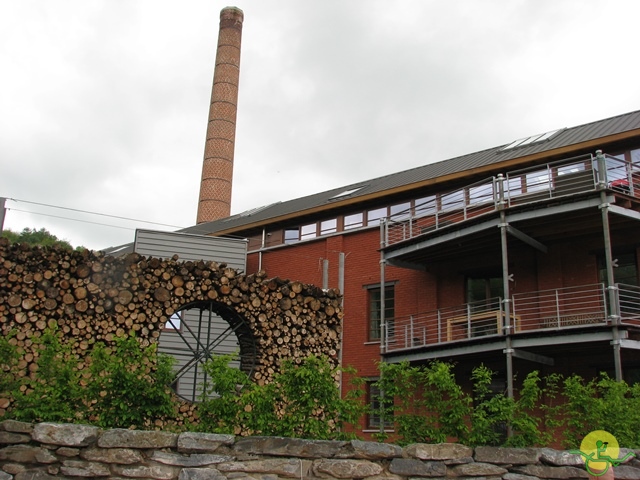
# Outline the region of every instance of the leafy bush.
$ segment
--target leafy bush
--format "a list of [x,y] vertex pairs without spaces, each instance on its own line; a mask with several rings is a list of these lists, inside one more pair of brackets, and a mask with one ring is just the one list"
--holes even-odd
[[96,424],[103,427],[142,427],[151,425],[154,420],[174,416],[174,405],[168,384],[173,377],[172,362],[169,357],[157,356],[156,347],[142,348],[134,337],[117,340],[115,347],[109,348],[97,342],[85,361],[88,365],[88,369],[80,370],[78,361],[71,353],[69,346],[62,343],[54,330],[46,330],[40,338],[35,340],[39,345],[34,371],[30,376],[19,376],[17,362],[9,363],[19,355],[18,349],[5,338],[0,344],[0,354],[4,366],[0,382],[3,394],[13,399],[6,417],[29,422],[84,422]]
[[334,378],[341,370],[333,368],[325,358],[312,356],[306,358],[298,365],[291,361],[284,362],[280,373],[275,375],[272,383],[260,385],[251,382],[243,372],[227,366],[233,356],[220,356],[210,360],[204,367],[210,380],[204,387],[202,402],[198,406],[199,430],[221,433],[254,434],[300,438],[328,439],[345,438],[349,436],[341,430],[344,425],[357,422],[363,409],[353,393],[341,398]]
[[173,368],[173,359],[165,355],[158,355],[156,344],[143,349],[133,336],[115,340],[115,347],[109,348],[100,343],[95,345],[89,357],[89,371],[90,375],[87,388],[83,391],[85,402],[89,407],[88,412],[93,423],[105,428],[149,427],[154,420],[175,417],[175,406],[170,387],[174,377]]
[[565,379],[563,393],[566,400],[561,410],[565,415],[566,427],[566,447],[571,448],[577,448],[585,435],[594,430],[605,430],[612,434],[620,444],[628,448],[640,448],[640,431],[638,427],[640,423],[640,384],[629,385],[611,378],[605,373],[601,373],[600,378],[586,381],[575,374]]
[[[525,378],[519,397],[515,399],[508,398],[504,393],[493,393],[490,388],[494,372],[481,365],[472,371],[473,394],[467,394],[457,382],[453,373],[453,364],[438,361],[434,361],[425,366],[411,366],[407,363],[393,364],[380,364],[381,379],[375,384],[387,400],[378,402],[381,407],[380,415],[393,420],[399,444],[445,442],[450,440],[474,446],[483,445],[531,446],[547,444],[550,436],[539,428],[548,408],[539,402],[545,394],[554,395],[558,379],[550,378],[548,387],[542,387],[538,372],[533,372]],[[382,441],[387,437],[384,432],[375,436]],[[506,437],[507,429],[512,430],[512,436]],[[389,397],[396,399],[393,403],[388,401]]]

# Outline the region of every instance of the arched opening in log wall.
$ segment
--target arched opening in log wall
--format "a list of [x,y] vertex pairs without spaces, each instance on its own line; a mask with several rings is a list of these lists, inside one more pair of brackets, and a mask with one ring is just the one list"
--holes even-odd
[[257,348],[256,340],[249,324],[246,319],[222,303],[215,301],[201,301],[182,306],[168,320],[159,338],[159,350],[175,358],[176,377],[173,388],[180,397],[191,402],[199,400],[202,394],[202,388],[208,381],[204,365],[210,358],[220,355],[232,356],[230,365],[243,371],[251,378],[256,364]]
[[15,331],[13,339],[25,353],[23,360],[25,375],[29,372],[29,364],[37,359],[38,351],[33,342],[46,328],[55,328],[59,337],[81,358],[98,342],[112,344],[117,337],[133,334],[143,346],[158,342],[169,318],[186,308],[209,308],[235,330],[241,355],[251,353],[254,357],[241,360],[245,369],[252,362],[251,376],[258,383],[268,383],[285,359],[302,359],[311,354],[327,356],[335,366],[338,362],[342,313],[339,294],[336,290],[325,291],[315,286],[277,278],[267,278],[265,272],[247,276],[216,262],[182,262],[176,257],[165,259],[144,257],[136,253],[116,258],[92,251],[69,251],[61,249],[11,245],[4,239],[0,239],[0,328],[3,336]]

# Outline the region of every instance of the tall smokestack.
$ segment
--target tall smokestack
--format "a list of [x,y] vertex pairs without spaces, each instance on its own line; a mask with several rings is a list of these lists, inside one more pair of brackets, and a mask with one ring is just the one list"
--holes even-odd
[[230,216],[237,106],[242,25],[244,16],[241,9],[234,7],[226,7],[221,11],[219,33],[205,147],[197,216],[197,224],[224,218]]

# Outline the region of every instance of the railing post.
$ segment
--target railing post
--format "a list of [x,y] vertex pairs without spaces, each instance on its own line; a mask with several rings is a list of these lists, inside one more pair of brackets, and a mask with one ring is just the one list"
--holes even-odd
[[409,327],[410,333],[410,346],[413,346],[414,334],[414,322],[413,315],[411,315],[410,318],[410,329]]
[[442,339],[442,334],[441,317],[441,313],[439,308],[437,311],[437,343],[441,343]]
[[608,174],[607,170],[606,159],[602,151],[603,150],[596,150],[596,160],[598,177],[597,182],[599,189],[603,189],[607,187],[608,181]]
[[556,315],[557,327],[560,328],[561,326],[560,304],[559,299],[559,293],[557,288],[555,291]]
[[467,304],[467,337],[468,339],[471,338],[471,306],[468,302]]
[[407,348],[411,345],[408,342],[408,331],[409,327],[406,325],[404,326],[405,344],[405,348]]

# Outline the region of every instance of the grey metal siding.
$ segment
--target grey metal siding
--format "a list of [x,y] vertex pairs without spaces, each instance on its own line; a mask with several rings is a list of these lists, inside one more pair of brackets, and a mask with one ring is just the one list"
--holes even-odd
[[219,263],[225,263],[230,267],[244,272],[246,268],[247,239],[235,239],[169,232],[164,232],[138,229],[135,236],[134,251],[140,254],[162,258],[169,258],[177,254],[180,260],[189,261],[215,261]]

